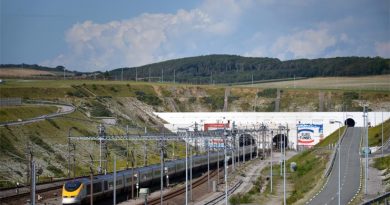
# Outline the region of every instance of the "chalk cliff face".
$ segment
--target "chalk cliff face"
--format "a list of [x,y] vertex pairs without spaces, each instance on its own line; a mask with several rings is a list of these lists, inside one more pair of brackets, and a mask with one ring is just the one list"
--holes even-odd
[[[343,114],[332,112],[337,111],[349,111],[344,113],[348,116],[353,115],[358,127],[361,119],[361,103],[369,103],[369,108],[375,111],[390,110],[390,95],[387,90],[370,91],[358,90],[322,89],[309,89],[311,85],[317,85],[318,81],[313,82],[300,89],[274,84],[262,84],[245,87],[239,86],[206,86],[119,81],[78,81],[6,80],[0,87],[0,95],[1,99],[17,97],[27,100],[45,100],[73,104],[76,108],[75,112],[63,116],[22,125],[12,126],[0,126],[0,161],[5,162],[0,166],[7,167],[5,172],[0,173],[0,180],[26,180],[27,166],[25,162],[29,148],[33,150],[34,157],[43,169],[41,179],[47,179],[51,177],[63,177],[67,175],[69,153],[67,152],[68,136],[97,136],[98,126],[106,119],[112,119],[106,126],[106,134],[125,134],[128,125],[128,132],[134,134],[148,132],[159,132],[165,123],[182,124],[191,124],[196,121],[201,124],[205,122],[214,123],[224,118],[241,124],[265,122],[277,124],[282,122],[288,124],[291,130],[290,139],[294,142],[296,122],[309,123],[320,120],[324,125],[324,136],[336,128],[336,125],[327,125],[329,119],[344,120]],[[89,159],[89,154],[95,157],[99,155],[99,145],[91,142],[77,142],[70,150],[76,150],[74,155],[76,160],[80,162],[76,168],[76,174],[81,175],[88,172],[88,167],[81,163]],[[21,115],[16,111],[22,109],[23,105],[19,107],[1,107],[0,122],[8,121],[5,114],[21,120],[27,115]],[[158,156],[154,154],[155,143],[148,143],[146,148],[152,152],[147,159],[149,164],[160,161]],[[130,147],[138,151],[137,159],[143,161],[143,143],[131,143]],[[115,143],[111,142],[107,144],[109,150],[127,150],[125,143],[119,142]],[[57,111],[35,109],[31,114],[42,115]],[[381,113],[376,113],[370,121],[375,124],[380,122]],[[118,161],[125,167],[126,157],[118,156]],[[170,114],[183,116],[175,121],[171,120]],[[178,154],[182,153],[182,147],[179,143],[176,147]],[[194,112],[208,112],[210,117],[203,119],[204,114]],[[168,146],[169,154],[175,146]],[[356,117],[352,111],[358,112]]]

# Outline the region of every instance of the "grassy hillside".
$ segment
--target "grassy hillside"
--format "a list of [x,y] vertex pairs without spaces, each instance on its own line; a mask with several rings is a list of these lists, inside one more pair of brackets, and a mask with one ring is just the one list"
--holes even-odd
[[[369,146],[381,146],[382,144],[382,124],[377,125],[377,126],[369,128],[368,132],[368,136]],[[384,143],[386,143],[388,139],[389,141],[390,135],[390,119],[389,119],[383,123],[383,139]]]
[[[71,136],[97,136],[97,126],[101,123],[100,120],[92,120],[87,117],[80,111],[76,112],[67,116],[38,122],[21,126],[12,126],[0,127],[0,161],[0,165],[5,171],[0,176],[0,180],[20,181],[25,182],[26,159],[26,147],[30,147],[39,167],[42,167],[44,171],[40,179],[45,180],[51,177],[58,178],[67,176],[67,148],[69,129],[71,128]],[[125,169],[128,161],[126,151],[134,150],[136,153],[137,166],[143,165],[143,142],[132,142],[127,146],[127,142],[119,141],[117,142],[108,142],[108,171],[112,171],[113,156],[117,154],[117,163],[118,169]],[[99,158],[99,143],[95,142],[79,141],[73,141],[72,144],[75,144],[76,162],[77,162],[76,175],[87,175],[89,171],[89,166],[90,154],[96,160]],[[159,163],[159,151],[156,144],[147,142],[148,158],[148,164]],[[114,126],[106,125],[106,134],[125,134],[125,128],[120,125]],[[184,153],[182,143],[178,142],[175,145],[175,157],[182,157]],[[167,148],[167,157],[172,159],[173,147],[173,143],[169,142]],[[142,129],[135,129],[130,127],[130,133],[139,133],[145,131]],[[95,161],[93,164],[95,171],[99,162]],[[12,162],[13,166],[8,166],[8,164]],[[1,185],[6,185],[6,183],[0,184]],[[72,145],[71,150],[74,150]]]
[[44,115],[56,112],[58,108],[55,106],[41,106],[26,105],[22,106],[15,106],[1,107],[0,114],[0,122],[3,122],[16,121],[19,119],[27,119]]

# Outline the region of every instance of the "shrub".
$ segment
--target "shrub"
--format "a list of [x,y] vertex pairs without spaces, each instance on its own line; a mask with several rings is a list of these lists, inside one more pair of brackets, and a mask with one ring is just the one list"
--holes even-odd
[[266,88],[268,89],[264,89],[264,90],[257,93],[258,97],[272,98],[276,98],[277,90],[276,88]]
[[33,135],[32,135],[29,137],[32,142],[37,145],[49,152],[54,153],[54,151],[50,146],[50,145],[43,141],[40,137]]
[[234,101],[239,99],[239,97],[237,96],[229,96],[228,98],[228,102],[231,103]]
[[111,87],[110,90],[114,92],[118,92],[119,90],[115,87]]
[[207,104],[211,106],[212,110],[214,110],[223,109],[224,103],[224,97],[222,96],[212,96],[210,97],[205,97],[201,98],[201,100],[203,104]]
[[84,92],[83,94],[80,90],[77,90],[73,91],[69,91],[65,93],[69,96],[72,96],[82,98],[80,97],[85,97]]
[[242,203],[248,203],[252,202],[252,200],[250,196],[251,195],[245,194],[237,193],[239,194],[235,194],[230,197],[229,201],[231,205],[238,205]]
[[196,97],[191,97],[188,99],[189,103],[195,103],[197,99]]
[[94,102],[93,105],[91,112],[91,115],[97,117],[108,117],[112,116],[112,114],[103,104],[96,102]]
[[156,96],[151,94],[148,94],[142,91],[136,91],[135,94],[136,94],[136,98],[140,101],[145,102],[145,103],[150,105],[155,106],[161,105],[162,101]]
[[57,177],[65,176],[61,169],[54,166],[50,164],[47,168],[47,170],[49,170],[51,172]]
[[60,127],[54,120],[50,119],[46,119],[46,121],[47,121],[53,126],[58,129],[60,129]]

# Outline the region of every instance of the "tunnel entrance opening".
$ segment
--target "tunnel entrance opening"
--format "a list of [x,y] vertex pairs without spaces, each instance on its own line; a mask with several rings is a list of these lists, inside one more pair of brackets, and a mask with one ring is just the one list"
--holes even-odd
[[345,120],[344,124],[348,127],[354,127],[355,125],[355,121],[351,118],[349,118]]
[[288,147],[288,137],[286,135],[282,134],[278,134],[274,136],[272,142],[273,140],[273,148],[279,149],[284,145],[285,148]]
[[248,134],[242,134],[241,136],[240,134],[239,141],[239,145],[240,147],[244,146],[253,145],[255,144],[255,141],[252,135]]

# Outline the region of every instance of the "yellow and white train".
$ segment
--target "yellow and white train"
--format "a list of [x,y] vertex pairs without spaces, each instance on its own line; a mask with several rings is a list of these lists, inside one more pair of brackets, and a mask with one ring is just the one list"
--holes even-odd
[[[117,193],[123,192],[130,193],[130,190],[135,190],[136,183],[138,183],[140,187],[158,187],[160,184],[160,164],[148,166],[134,169],[134,173],[131,169],[117,172],[116,181],[116,185]],[[77,204],[88,203],[91,197],[91,181],[89,177],[81,178],[68,181],[63,185],[62,194],[62,204]],[[114,176],[112,172],[105,175],[96,175],[93,179],[93,198],[103,198],[112,196],[114,186]],[[178,179],[185,174],[185,159],[181,159],[179,160],[164,162],[164,166],[168,168],[168,174],[170,179]],[[250,140],[245,140],[244,144],[240,139],[240,148],[238,153],[240,157],[246,156],[247,157],[251,154],[256,153],[256,147],[253,139],[250,135]],[[208,155],[200,155],[198,156],[193,156],[193,171],[203,170],[207,168],[208,159]],[[223,152],[219,152],[219,158],[217,153],[210,153],[210,166],[215,167],[219,159],[220,165],[223,161]]]

